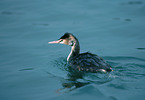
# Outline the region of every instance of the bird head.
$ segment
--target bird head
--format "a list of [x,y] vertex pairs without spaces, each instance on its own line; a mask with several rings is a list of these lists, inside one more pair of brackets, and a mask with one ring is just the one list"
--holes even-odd
[[65,33],[62,37],[55,41],[47,42],[50,44],[65,44],[71,46],[73,46],[75,42],[75,40],[74,36],[70,33]]

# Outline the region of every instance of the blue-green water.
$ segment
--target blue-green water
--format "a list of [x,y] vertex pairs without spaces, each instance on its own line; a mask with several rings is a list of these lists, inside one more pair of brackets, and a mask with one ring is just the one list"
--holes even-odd
[[[87,99],[96,100],[143,100],[145,92],[145,0],[70,0],[1,0],[0,3],[0,100],[69,100],[89,100]],[[79,39],[81,47],[81,52],[89,51],[103,57],[112,67],[114,71],[109,74],[90,73],[86,73],[83,78],[70,81],[69,73],[66,69],[66,58],[70,51],[70,47],[65,45],[50,45],[46,43],[49,41],[55,40],[62,36],[66,32],[71,32]]]

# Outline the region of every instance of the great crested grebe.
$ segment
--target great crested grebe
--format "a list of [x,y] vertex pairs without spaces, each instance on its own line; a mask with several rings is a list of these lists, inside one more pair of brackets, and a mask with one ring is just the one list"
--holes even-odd
[[70,54],[68,55],[67,60],[72,69],[80,71],[91,72],[108,72],[112,71],[112,69],[110,65],[108,64],[101,58],[95,54],[89,53],[90,52],[82,53],[80,55],[80,47],[78,39],[72,34],[70,33],[65,33],[60,39],[56,41],[49,42],[47,43],[52,44],[57,43],[64,44],[68,45],[72,47],[71,50]]

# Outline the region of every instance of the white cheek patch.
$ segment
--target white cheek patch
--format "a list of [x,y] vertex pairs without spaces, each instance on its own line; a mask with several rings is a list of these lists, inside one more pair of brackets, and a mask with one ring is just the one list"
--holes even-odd
[[71,46],[75,45],[74,44],[74,42],[72,41],[68,44]]

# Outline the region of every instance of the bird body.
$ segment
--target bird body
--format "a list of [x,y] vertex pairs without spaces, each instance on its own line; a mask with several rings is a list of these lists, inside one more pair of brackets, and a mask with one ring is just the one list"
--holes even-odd
[[111,66],[108,64],[100,57],[95,54],[94,54],[87,52],[86,53],[82,53],[72,58],[69,62],[70,66],[74,69],[81,71],[92,72],[107,72],[105,71],[110,72],[111,70]]
[[70,33],[65,33],[60,39],[56,41],[48,42],[49,43],[57,43],[64,44],[68,45],[72,47],[71,50],[70,54],[68,55],[67,60],[71,68],[75,70],[89,72],[108,72],[112,71],[111,66],[108,64],[100,57],[95,54],[89,53],[90,52],[82,53],[80,55],[80,47],[78,39],[72,34]]

